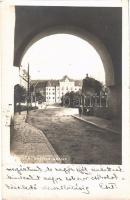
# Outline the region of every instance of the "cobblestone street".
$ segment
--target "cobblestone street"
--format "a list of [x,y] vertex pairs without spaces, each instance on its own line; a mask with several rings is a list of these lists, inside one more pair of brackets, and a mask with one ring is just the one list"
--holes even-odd
[[22,112],[19,116],[18,112],[14,117],[14,123],[15,121],[14,127],[15,128],[11,129],[11,137],[10,146],[11,154],[16,157],[13,158],[17,159],[23,163],[59,163],[60,161],[60,159],[46,137],[43,133],[43,132],[33,126],[32,126],[25,122],[26,118],[26,112]]
[[[68,158],[62,162],[65,163],[82,164],[121,164],[121,134],[117,134],[106,130],[101,129],[82,121],[78,120],[71,116],[73,114],[78,114],[76,109],[48,107],[46,110],[40,110],[30,111],[28,118],[28,123],[43,131],[43,132],[51,144],[58,156],[62,158],[63,157]],[[39,148],[40,150],[40,145]]]

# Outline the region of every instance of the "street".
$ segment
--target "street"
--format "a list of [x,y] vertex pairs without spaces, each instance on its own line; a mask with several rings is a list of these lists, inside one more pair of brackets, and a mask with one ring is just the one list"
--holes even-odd
[[71,114],[75,114],[79,111],[77,109],[73,109],[60,107],[47,107],[47,109],[44,109],[32,111],[29,112],[28,123],[41,130],[42,130],[45,135],[51,144],[58,155],[62,158],[67,158],[62,161],[63,163],[82,164],[121,164],[121,135],[110,132],[96,127],[87,123],[74,118]]

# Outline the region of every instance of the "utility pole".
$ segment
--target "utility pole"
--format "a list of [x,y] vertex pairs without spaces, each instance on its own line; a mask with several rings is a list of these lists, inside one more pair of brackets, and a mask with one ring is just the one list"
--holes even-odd
[[28,64],[27,77],[27,115],[29,112],[29,108],[30,94],[30,82],[29,69],[29,64]]
[[39,82],[38,80],[35,84],[34,86],[33,84],[34,89],[35,101],[35,108],[36,106],[36,87]]

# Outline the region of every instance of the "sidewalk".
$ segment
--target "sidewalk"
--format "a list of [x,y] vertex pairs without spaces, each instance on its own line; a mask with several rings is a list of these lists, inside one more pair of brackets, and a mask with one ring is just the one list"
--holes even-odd
[[56,153],[52,146],[49,142],[45,135],[44,136],[43,132],[36,128],[25,122],[26,118],[26,112],[21,112],[20,116],[17,112],[14,117],[14,129],[11,134],[11,154],[13,155],[19,160],[24,163],[61,163],[61,161],[59,157]]
[[77,119],[85,122],[95,126],[102,129],[118,134],[121,134],[121,123],[119,121],[115,120],[109,120],[93,116],[87,116],[81,115],[83,116],[76,115],[72,115],[73,117]]

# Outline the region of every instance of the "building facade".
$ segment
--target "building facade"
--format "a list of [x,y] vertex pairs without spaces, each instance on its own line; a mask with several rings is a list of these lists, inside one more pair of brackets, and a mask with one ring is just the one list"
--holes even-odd
[[33,81],[33,84],[36,85],[35,88],[35,93],[33,92],[34,96],[35,95],[38,93],[40,93],[43,97],[44,95],[45,102],[48,104],[61,103],[61,100],[62,96],[69,92],[77,92],[82,89],[82,80],[76,80],[70,79],[66,74],[62,79],[58,80],[37,80]]
[[[22,85],[27,91],[28,83],[28,73],[25,69],[19,68],[19,72],[20,82],[21,87]],[[29,78],[30,78],[30,77],[29,76]]]

